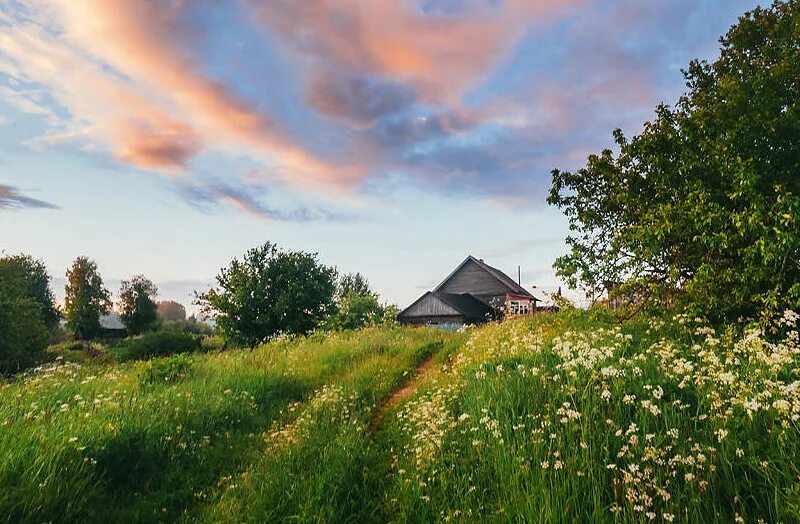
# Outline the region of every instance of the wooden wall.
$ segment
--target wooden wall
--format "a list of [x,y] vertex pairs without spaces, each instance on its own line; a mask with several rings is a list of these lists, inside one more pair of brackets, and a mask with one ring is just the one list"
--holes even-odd
[[461,314],[458,310],[447,304],[429,292],[420,300],[403,312],[403,317],[409,319],[416,317],[437,317],[460,316]]
[[509,290],[505,285],[474,262],[470,260],[437,291],[452,293],[469,293],[486,302],[487,297],[492,297],[496,296],[501,297],[500,304],[501,307]]

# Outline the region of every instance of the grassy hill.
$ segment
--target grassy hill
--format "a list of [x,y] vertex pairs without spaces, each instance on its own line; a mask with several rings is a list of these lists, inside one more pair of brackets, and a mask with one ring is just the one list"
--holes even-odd
[[[135,363],[62,363],[0,387],[0,517],[10,522],[180,521],[233,522],[426,522],[430,521],[629,522],[800,521],[800,347],[790,314],[770,337],[732,328],[718,333],[695,318],[619,320],[598,313],[570,312],[486,326],[460,335],[424,329],[386,328],[275,342],[253,350],[185,355]],[[415,379],[415,368],[431,357],[434,364]],[[406,396],[391,395],[407,383]]]

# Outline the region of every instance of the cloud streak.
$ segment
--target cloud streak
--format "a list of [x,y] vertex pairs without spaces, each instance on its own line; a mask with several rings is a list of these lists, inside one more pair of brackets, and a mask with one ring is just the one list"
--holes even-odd
[[56,205],[21,194],[17,188],[12,186],[0,184],[0,210],[40,209],[60,209]]
[[356,215],[332,212],[324,209],[317,209],[309,207],[298,207],[287,209],[271,206],[263,202],[265,190],[257,185],[235,184],[212,178],[200,180],[184,180],[176,181],[175,190],[188,202],[203,212],[208,213],[216,211],[220,206],[229,206],[259,220],[268,221],[312,222],[321,221],[347,222],[359,219]]

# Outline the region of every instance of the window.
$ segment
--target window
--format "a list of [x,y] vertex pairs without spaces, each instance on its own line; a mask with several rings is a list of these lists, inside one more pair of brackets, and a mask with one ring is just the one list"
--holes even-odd
[[530,301],[512,300],[508,301],[508,313],[510,316],[519,315],[528,315],[530,312]]

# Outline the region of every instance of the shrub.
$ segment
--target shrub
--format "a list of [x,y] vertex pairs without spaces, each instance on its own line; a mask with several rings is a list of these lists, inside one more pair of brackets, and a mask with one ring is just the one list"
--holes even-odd
[[127,339],[118,346],[120,350],[122,359],[129,359],[136,360],[187,352],[195,351],[201,348],[201,338],[190,333],[172,329],[165,329],[160,331],[150,332],[134,338]]
[[151,361],[144,363],[138,377],[141,385],[149,385],[157,383],[171,382],[175,382],[189,375],[194,361],[187,353],[181,353],[164,358]]

